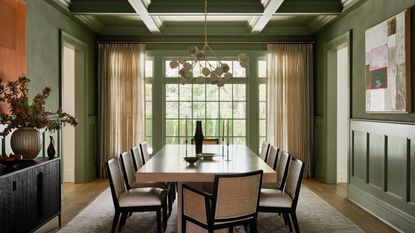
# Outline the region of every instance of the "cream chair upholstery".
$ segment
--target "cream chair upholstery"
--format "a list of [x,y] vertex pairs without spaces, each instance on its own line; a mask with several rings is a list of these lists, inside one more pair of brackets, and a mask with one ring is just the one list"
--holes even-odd
[[264,141],[262,144],[261,150],[259,156],[263,161],[267,161],[267,158],[269,151],[270,144],[269,143]]
[[263,171],[262,170],[253,172],[229,175],[216,175],[215,177],[213,194],[209,194],[183,184],[182,194],[183,192],[182,210],[182,231],[186,233],[186,222],[189,221],[206,229],[211,232],[217,229],[230,228],[239,225],[251,224],[251,231],[256,232],[256,228],[258,204]]
[[[118,156],[106,162],[107,173],[109,178],[110,186],[115,212],[111,232],[114,232],[119,224],[120,230],[124,225],[126,221],[128,213],[137,212],[144,212],[155,211],[157,216],[157,232],[161,233],[162,227],[162,221],[161,212],[163,212],[164,228],[167,226],[167,212],[166,193],[163,189],[155,188],[141,188],[130,190],[128,190],[125,184]],[[121,220],[118,225],[118,222],[121,214]]]
[[289,164],[290,159],[291,161],[291,156],[288,152],[280,150],[278,157],[277,155],[276,170],[277,174],[278,174],[276,182],[270,183],[264,183],[261,188],[265,188],[283,190],[288,172]]
[[266,161],[266,162],[269,166],[275,170],[276,163],[279,149],[275,147],[272,145],[270,145],[270,147],[267,160]]
[[145,164],[148,160],[149,162],[150,156],[148,150],[147,143],[145,142],[141,143],[140,144],[141,152],[143,160],[143,164]]
[[[171,193],[171,187],[170,183],[156,182],[151,182],[141,183],[136,181],[136,177],[135,172],[139,169],[142,165],[140,157],[142,157],[134,155],[138,152],[139,153],[138,147],[133,147],[130,151],[124,152],[121,155],[122,164],[124,175],[126,185],[128,189],[144,188],[149,187],[164,189],[168,194],[168,201],[169,213],[171,213],[174,200]],[[137,170],[134,165],[134,163],[137,167]]]
[[283,216],[286,223],[289,225],[290,231],[292,231],[290,220],[290,216],[291,216],[296,232],[299,233],[300,231],[296,215],[296,211],[304,168],[304,163],[301,161],[293,158],[290,163],[285,187],[284,191],[273,189],[261,189],[261,194],[259,206],[259,212],[267,212],[282,213]]

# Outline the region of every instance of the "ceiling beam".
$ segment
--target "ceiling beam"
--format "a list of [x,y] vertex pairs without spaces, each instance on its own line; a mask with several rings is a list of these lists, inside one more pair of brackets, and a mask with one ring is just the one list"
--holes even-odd
[[131,5],[135,11],[140,17],[143,22],[147,27],[151,33],[156,34],[160,34],[160,26],[161,28],[163,22],[162,21],[159,17],[154,17],[150,16],[145,5],[142,1],[143,0],[128,0],[128,1]]
[[[114,0],[72,0],[69,7],[72,14],[77,15],[98,15],[102,14],[111,15],[135,15],[136,12],[128,1]],[[283,2],[274,15],[293,15],[300,14],[329,15],[336,15],[341,13],[343,8],[341,2],[337,0],[291,0]],[[261,16],[264,11],[264,8],[260,1],[244,0],[208,0],[208,11],[209,15],[238,15]],[[170,0],[153,0],[147,8],[148,14],[151,16],[176,15],[195,15],[193,14],[203,15],[204,11],[203,1],[185,0],[179,2]]]
[[273,15],[278,9],[284,1],[285,0],[269,0],[267,5],[266,6],[262,15],[262,16],[257,17],[256,16],[254,20],[250,20],[251,32],[252,33],[260,33],[264,28],[267,24]]
[[327,15],[334,14],[334,15],[342,13],[343,7],[341,1],[337,0],[312,0],[314,1],[306,0],[291,0],[289,1],[284,1],[281,5],[276,12],[277,15],[286,14],[310,14]]
[[[244,0],[208,0],[207,6],[209,14],[214,13],[240,13],[255,14],[262,13],[264,9],[260,1]],[[165,0],[153,0],[149,6],[148,10],[151,14],[155,14],[184,13],[204,13],[204,1],[200,0],[183,0],[179,1]]]

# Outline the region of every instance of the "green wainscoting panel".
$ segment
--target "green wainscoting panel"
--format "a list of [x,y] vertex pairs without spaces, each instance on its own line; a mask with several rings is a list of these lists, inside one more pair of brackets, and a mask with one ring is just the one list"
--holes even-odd
[[90,181],[95,179],[97,175],[96,173],[97,161],[97,149],[98,145],[97,128],[97,116],[88,116],[88,125],[87,136],[88,144],[87,159],[86,163],[87,163],[86,167],[88,167],[87,172],[85,175],[85,179],[86,181]]
[[383,135],[371,134],[369,138],[369,150],[368,160],[369,158],[368,165],[368,183],[376,187],[380,190],[384,190],[385,175],[384,170],[385,172],[385,136]]
[[415,213],[414,196],[415,185],[414,172],[415,164],[413,160],[415,157],[415,124],[361,120],[352,119],[350,132],[352,140],[350,144],[351,176],[348,188],[348,198],[351,200],[392,225],[398,229],[405,232],[415,232]]
[[324,125],[324,118],[321,116],[316,116],[314,117],[315,129],[315,148],[314,146],[315,152],[315,166],[312,167],[317,167],[320,169],[315,169],[315,177],[320,180],[324,180],[326,176],[326,172],[325,174],[326,168],[326,156],[324,156],[325,152],[324,133],[325,132]]
[[352,177],[355,177],[363,181],[366,181],[367,177],[366,176],[367,164],[366,166],[367,158],[367,136],[366,132],[358,131],[353,131],[353,136],[352,141],[353,145],[352,154]]
[[406,143],[406,138],[401,136],[400,137],[396,136],[387,136],[387,155],[386,159],[387,163],[386,169],[387,173],[386,191],[392,195],[396,195],[397,198],[404,200],[405,195],[406,183],[406,168],[405,164],[408,162],[406,159],[407,148]]
[[409,170],[408,171],[408,176],[409,178],[407,182],[407,187],[409,191],[409,195],[407,196],[408,200],[411,204],[415,205],[415,185],[411,185],[411,183],[415,182],[415,138],[410,138],[410,152],[409,156],[410,163],[408,163]]

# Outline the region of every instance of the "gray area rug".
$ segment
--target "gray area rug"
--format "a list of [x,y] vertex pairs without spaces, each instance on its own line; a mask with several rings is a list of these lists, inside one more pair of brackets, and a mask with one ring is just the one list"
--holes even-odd
[[[363,232],[359,227],[320,198],[306,187],[302,185],[297,211],[297,215],[301,232],[319,233],[326,232],[343,232],[347,233],[356,232]],[[108,189],[101,194],[87,207],[59,231],[63,233],[79,233],[84,232],[93,233],[110,232],[114,211],[110,190]],[[145,233],[156,232],[156,216],[152,213],[134,213],[127,221],[122,231],[127,233],[134,232]],[[258,221],[258,232],[267,233],[276,233],[289,232],[289,228],[284,225],[283,219],[276,214],[260,213]],[[169,218],[166,232],[171,233],[176,232],[177,223],[176,212],[177,214],[176,202],[171,217]],[[239,227],[233,232],[244,232],[243,227]]]

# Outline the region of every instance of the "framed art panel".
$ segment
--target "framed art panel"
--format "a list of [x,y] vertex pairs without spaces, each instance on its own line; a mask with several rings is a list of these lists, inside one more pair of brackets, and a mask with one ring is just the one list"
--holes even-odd
[[365,35],[365,54],[366,104],[366,112],[407,113],[411,111],[411,66],[410,29],[410,10],[406,10],[366,30]]

